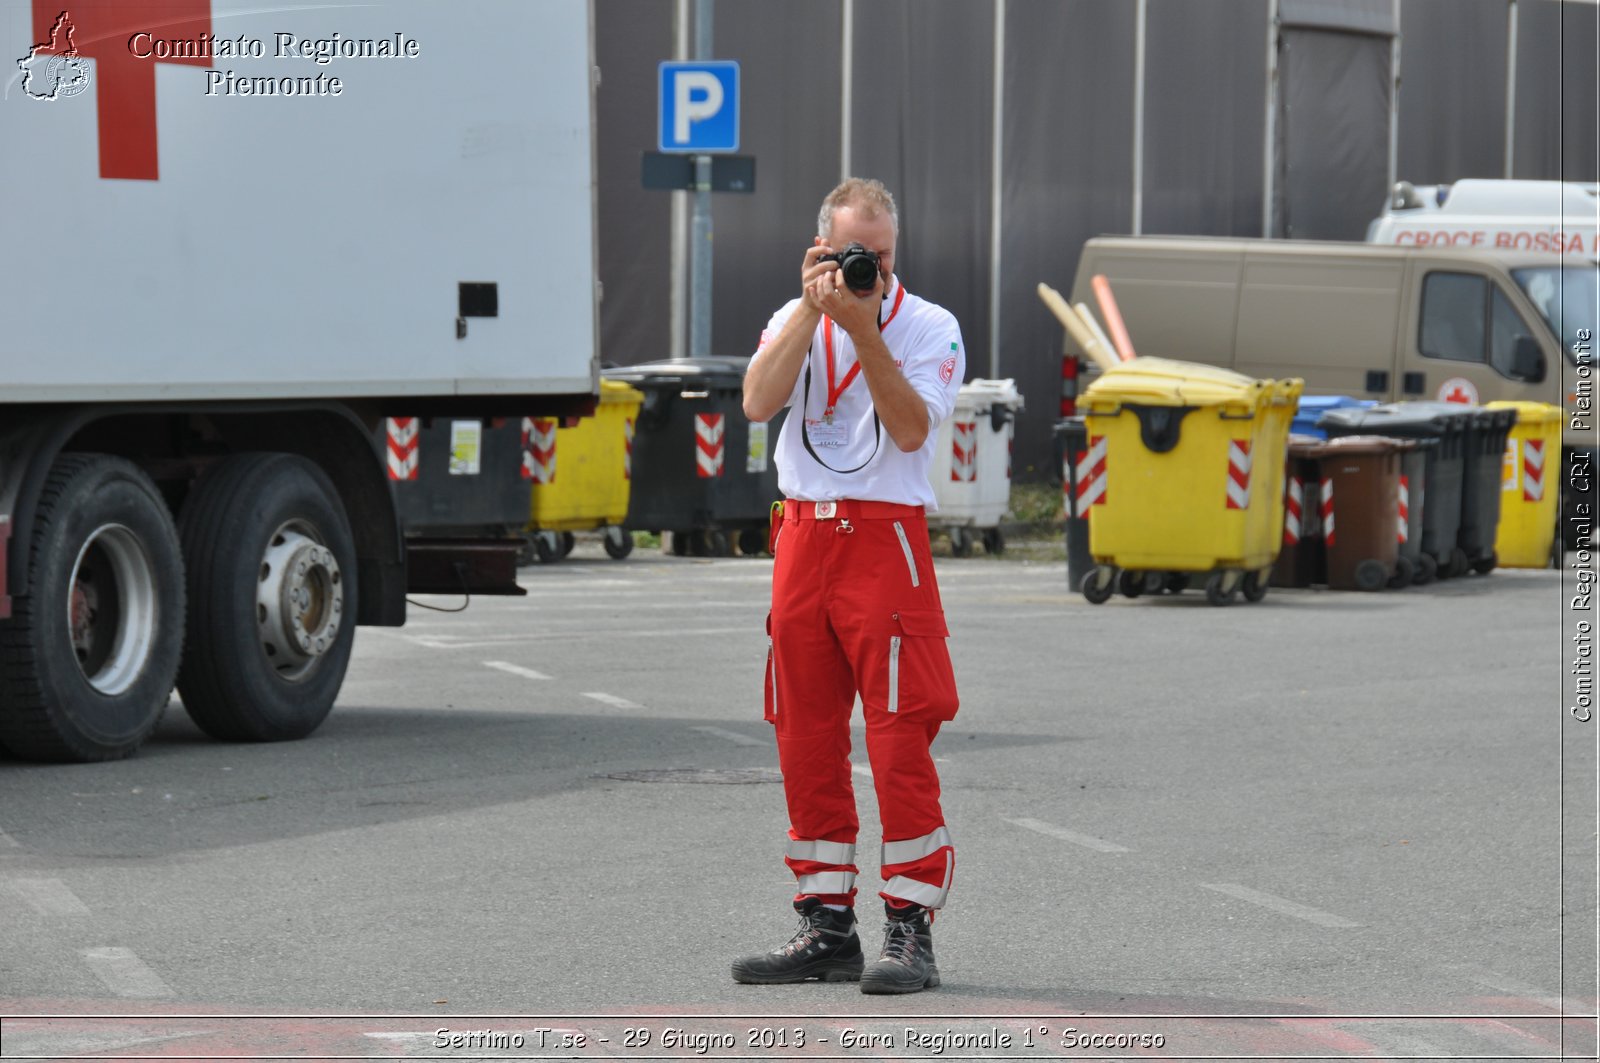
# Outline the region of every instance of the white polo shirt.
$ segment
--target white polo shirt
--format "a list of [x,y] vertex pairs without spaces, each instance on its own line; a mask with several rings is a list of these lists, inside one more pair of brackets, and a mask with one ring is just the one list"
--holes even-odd
[[[893,275],[878,316],[884,342],[903,374],[928,407],[929,433],[917,451],[903,453],[885,430],[876,430],[870,392],[862,372],[849,373],[858,365],[853,343],[842,328],[824,316],[813,335],[810,351],[785,406],[789,408],[774,451],[780,489],[786,497],[809,501],[853,499],[937,507],[929,476],[940,424],[952,413],[965,373],[965,354],[958,323],[950,311],[907,292]],[[774,313],[751,360],[752,366],[801,303],[797,297]],[[830,384],[828,367],[830,329],[834,388],[840,390],[830,424],[825,420]],[[809,422],[811,453],[807,450],[800,433]],[[806,388],[807,367],[810,371],[809,392]]]

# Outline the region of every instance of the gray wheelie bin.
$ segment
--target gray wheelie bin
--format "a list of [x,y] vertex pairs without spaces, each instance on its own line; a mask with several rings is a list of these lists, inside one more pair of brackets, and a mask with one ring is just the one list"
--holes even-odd
[[1452,553],[1451,574],[1459,576],[1471,571],[1486,575],[1496,567],[1495,541],[1499,525],[1503,464],[1507,438],[1516,421],[1516,410],[1504,408],[1493,409],[1456,403],[1427,402],[1409,404],[1447,416],[1459,409],[1465,428],[1461,444],[1462,460],[1461,514],[1455,549]]
[[742,412],[742,384],[748,359],[719,357],[662,361],[604,370],[603,377],[628,383],[644,394],[635,428],[628,514],[623,528],[671,534],[674,553],[727,557],[736,542],[741,553],[755,555],[765,551],[770,505],[779,498],[776,469],[771,457],[783,413],[766,424],[751,423]]

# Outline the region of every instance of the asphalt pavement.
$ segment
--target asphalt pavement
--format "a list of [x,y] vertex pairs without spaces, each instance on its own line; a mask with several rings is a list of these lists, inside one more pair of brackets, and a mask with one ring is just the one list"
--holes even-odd
[[[319,733],[300,743],[227,746],[204,738],[174,702],[154,739],[131,761],[51,767],[0,760],[0,1016],[0,1058],[135,1054],[524,1058],[1285,1058],[1594,1058],[1596,1046],[1596,726],[1573,718],[1572,573],[1511,570],[1384,594],[1274,589],[1262,603],[1213,608],[1198,593],[1090,605],[1068,589],[1061,561],[937,558],[963,708],[934,745],[959,861],[949,904],[933,927],[944,985],[912,997],[864,998],[853,984],[750,987],[730,981],[732,957],[778,946],[794,928],[781,781],[761,702],[770,560],[677,558],[642,549],[618,563],[586,541],[565,561],[523,570],[526,598],[480,598],[459,614],[413,608],[405,629],[362,629],[341,703]],[[881,933],[875,890],[878,828],[869,766],[856,743],[864,945],[875,956]]]

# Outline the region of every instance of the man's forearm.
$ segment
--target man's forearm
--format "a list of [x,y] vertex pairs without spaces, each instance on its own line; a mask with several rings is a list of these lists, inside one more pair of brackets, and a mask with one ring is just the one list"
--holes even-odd
[[857,357],[872,397],[873,404],[883,427],[901,451],[910,452],[919,449],[926,440],[929,430],[928,406],[894,363],[893,357],[877,332],[855,338]]
[[745,415],[753,422],[768,422],[784,405],[793,390],[805,360],[820,314],[802,304],[788,319],[778,335],[751,365],[745,375],[743,387],[743,407]]

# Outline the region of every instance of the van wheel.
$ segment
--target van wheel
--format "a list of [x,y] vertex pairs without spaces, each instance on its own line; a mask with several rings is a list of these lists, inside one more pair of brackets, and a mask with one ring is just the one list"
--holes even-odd
[[18,758],[43,761],[103,761],[130,756],[155,728],[169,698],[182,650],[185,608],[182,559],[177,530],[158,488],[143,471],[124,459],[104,455],[64,454],[55,462],[40,494],[28,564],[28,595],[16,598],[11,619],[0,623],[0,740]]
[[189,590],[188,642],[177,684],[187,712],[206,733],[223,740],[272,741],[302,738],[314,731],[331,711],[346,671],[353,644],[357,606],[356,553],[348,521],[333,486],[321,469],[302,457],[276,453],[248,453],[225,458],[202,477],[187,502],[180,522]]

